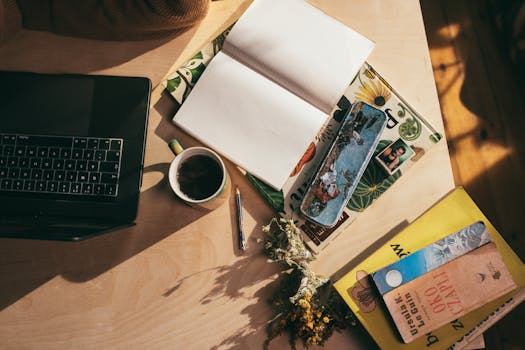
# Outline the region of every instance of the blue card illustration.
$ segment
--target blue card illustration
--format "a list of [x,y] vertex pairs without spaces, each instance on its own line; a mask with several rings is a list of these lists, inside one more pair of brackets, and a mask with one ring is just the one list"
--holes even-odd
[[409,255],[373,273],[372,277],[381,295],[383,295],[391,290],[416,278],[460,256],[465,254],[491,241],[491,239],[484,223],[480,221],[460,230]]
[[373,153],[378,144],[379,138],[386,123],[386,116],[384,112],[358,100],[353,106],[343,121],[338,133],[326,156],[320,166],[316,174],[313,178],[301,204],[301,212],[308,220],[325,227],[331,227],[336,224],[370,160]]

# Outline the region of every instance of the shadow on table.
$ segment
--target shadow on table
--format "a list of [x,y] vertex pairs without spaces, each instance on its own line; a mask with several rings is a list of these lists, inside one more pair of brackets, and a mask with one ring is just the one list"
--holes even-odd
[[33,290],[55,277],[60,276],[70,281],[77,282],[87,281],[109,270],[203,216],[208,213],[190,207],[177,199],[170,189],[166,179],[169,163],[162,163],[146,167],[143,173],[158,172],[164,173],[164,178],[154,186],[141,193],[137,221],[138,225],[109,233],[79,242],[64,242],[37,240],[0,239],[0,310],[5,308]]
[[501,30],[495,23],[499,11],[507,11],[506,6],[522,5],[523,1],[499,1],[477,2],[443,0],[439,1],[423,0],[421,4],[437,87],[447,134],[447,139],[456,185],[463,186],[495,226],[523,259],[525,252],[521,233],[523,225],[523,208],[525,204],[525,187],[522,179],[525,172],[525,140],[522,135],[525,127],[525,106],[523,98],[524,88],[522,70],[511,61]]
[[[196,29],[192,29],[176,38],[174,42],[163,48],[168,43],[173,41],[176,37],[166,37],[161,39],[138,41],[106,41],[77,38],[62,36],[47,32],[23,30],[9,41],[0,47],[0,69],[12,71],[28,71],[40,73],[73,73],[92,74],[97,72],[115,75],[126,75],[149,76],[156,84],[171,67],[172,62],[178,57],[170,57],[163,60],[155,59],[155,53],[160,54],[180,42],[181,46],[190,40]],[[144,73],[144,63],[155,60],[155,69]]]
[[177,104],[171,95],[165,90],[163,90],[159,99],[154,106],[154,109],[163,117],[155,129],[155,134],[160,138],[167,143],[174,138],[178,139],[182,146],[186,148],[196,146],[202,146],[202,143],[184,132],[171,121],[178,108]]

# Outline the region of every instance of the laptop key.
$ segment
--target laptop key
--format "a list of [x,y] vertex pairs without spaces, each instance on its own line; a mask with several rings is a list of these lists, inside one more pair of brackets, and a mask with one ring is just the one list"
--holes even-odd
[[36,181],[36,183],[35,190],[39,192],[44,192],[46,189],[46,181]]
[[15,155],[19,157],[21,157],[25,156],[26,151],[26,147],[22,146],[17,146],[15,149]]
[[76,166],[76,170],[83,171],[85,171],[87,168],[87,161],[82,160],[78,160]]
[[86,172],[79,172],[77,177],[77,181],[80,182],[87,182],[88,180],[88,173]]
[[100,151],[96,151],[94,156],[94,160],[99,161],[104,161],[106,158],[106,152],[108,151],[102,150],[98,150]]
[[110,140],[108,139],[101,139],[99,142],[99,149],[104,150],[108,150],[110,147]]
[[105,193],[105,185],[103,184],[95,184],[93,189],[93,193],[97,195],[104,195]]
[[20,170],[20,175],[18,176],[22,179],[29,179],[31,174],[31,170],[26,168],[24,168]]
[[87,144],[87,139],[85,138],[75,138],[73,141],[73,148],[81,149],[86,148]]
[[87,142],[87,148],[90,149],[97,149],[99,145],[99,139],[95,138],[89,138]]
[[70,192],[76,194],[77,194],[81,192],[81,186],[83,186],[79,183],[72,183],[70,188]]
[[37,152],[37,148],[35,147],[27,147],[26,156],[28,157],[32,157],[36,156]]
[[14,146],[8,145],[6,146],[4,146],[3,153],[3,155],[8,156],[12,156],[14,153]]
[[42,160],[42,168],[45,169],[51,169],[52,167],[52,159],[48,158],[46,158]]
[[41,159],[37,158],[31,158],[30,161],[30,168],[37,169],[39,169],[41,165]]
[[0,168],[0,178],[7,178],[8,174],[8,169],[6,168]]
[[27,191],[33,191],[35,187],[35,181],[33,180],[25,180],[24,183],[24,190]]
[[48,156],[49,149],[47,148],[49,147],[39,147],[37,153],[39,157],[43,158]]
[[112,184],[116,184],[117,182],[117,178],[118,178],[116,174],[104,173],[101,176],[101,183]]
[[6,190],[10,190],[12,187],[12,180],[10,179],[4,179],[0,181],[0,188]]
[[117,139],[112,139],[111,142],[110,149],[113,150],[120,150],[121,146],[121,140]]
[[70,183],[66,182],[61,182],[59,183],[58,192],[63,193],[69,193],[70,185]]
[[82,193],[85,194],[92,194],[93,192],[93,184],[87,183],[86,183],[82,185]]
[[13,181],[13,186],[12,186],[14,190],[19,190],[19,191],[23,190],[24,185],[24,181],[19,179]]
[[9,171],[8,177],[14,179],[15,179],[19,178],[20,173],[20,169],[18,168],[10,168]]
[[18,164],[18,158],[14,157],[9,157],[7,163],[8,167],[16,167]]
[[43,174],[42,170],[38,169],[34,169],[32,170],[31,171],[31,179],[35,180],[39,180],[41,179]]
[[72,154],[72,159],[82,159],[83,155],[83,151],[80,149],[73,149]]
[[67,148],[61,148],[60,151],[60,157],[63,159],[67,159],[71,158],[71,149]]
[[92,172],[95,172],[99,170],[99,163],[95,161],[89,161],[88,164],[87,169]]
[[30,159],[28,158],[20,158],[19,161],[19,167],[24,168],[28,168],[30,165]]
[[52,170],[44,170],[43,175],[43,179],[48,181],[53,180],[54,176],[54,171]]
[[52,147],[54,148],[50,148],[48,156],[52,158],[56,158],[60,157],[60,149],[56,147]]
[[54,181],[49,181],[47,184],[47,191],[50,192],[57,192],[58,190],[58,182]]
[[58,170],[60,170],[64,168],[65,162],[63,159],[55,159],[53,162],[53,169]]
[[90,149],[85,149],[83,153],[83,159],[86,160],[92,160],[94,157],[94,150]]
[[106,185],[106,194],[109,195],[113,196],[116,195],[116,185],[113,185],[110,184]]
[[3,167],[7,165],[7,157],[5,157],[1,156],[0,159],[0,167]]
[[64,181],[66,177],[66,172],[64,171],[55,171],[54,178],[54,180],[59,181]]
[[66,180],[71,182],[75,182],[77,178],[77,172],[75,171],[68,171],[66,174]]
[[109,161],[111,161],[118,162],[120,158],[120,151],[108,151],[106,156],[106,160]]
[[71,147],[72,144],[71,137],[44,136],[24,135],[19,135],[16,139],[16,143],[21,146],[46,147]]
[[115,173],[117,173],[119,168],[119,164],[116,162],[101,162],[100,165],[100,172]]
[[100,173],[95,172],[91,172],[89,175],[89,182],[94,183],[98,183],[100,180]]
[[65,167],[63,167],[67,170],[75,170],[76,166],[76,161],[74,160],[66,160],[65,163]]

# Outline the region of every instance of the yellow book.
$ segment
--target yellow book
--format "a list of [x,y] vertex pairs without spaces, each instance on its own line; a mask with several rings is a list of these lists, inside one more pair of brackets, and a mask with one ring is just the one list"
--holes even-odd
[[485,216],[463,188],[457,188],[449,194],[378,250],[335,283],[335,288],[352,310],[363,325],[381,348],[390,350],[401,349],[446,349],[450,347],[483,320],[515,294],[516,290],[506,294],[495,300],[469,313],[410,343],[403,343],[398,333],[378,295],[372,288],[368,278],[369,274],[468,225],[478,221],[483,221],[486,226],[517,286],[517,291],[525,285],[525,265]]

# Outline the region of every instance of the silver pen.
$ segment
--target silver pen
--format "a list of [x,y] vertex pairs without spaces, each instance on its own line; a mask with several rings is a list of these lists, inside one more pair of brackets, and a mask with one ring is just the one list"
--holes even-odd
[[238,243],[240,251],[243,252],[246,250],[246,243],[244,234],[243,229],[243,221],[242,204],[241,195],[239,190],[237,186],[236,188],[236,201],[237,217],[238,239]]

